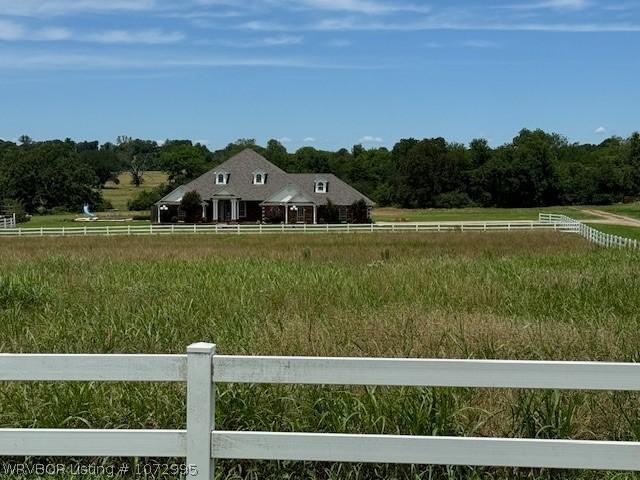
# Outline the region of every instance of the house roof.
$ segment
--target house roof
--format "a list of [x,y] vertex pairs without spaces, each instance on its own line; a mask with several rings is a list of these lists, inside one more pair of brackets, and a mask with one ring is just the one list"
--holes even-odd
[[[325,173],[317,174],[289,174],[267,160],[262,156],[250,149],[246,149],[215,168],[192,181],[178,188],[162,199],[159,203],[169,203],[174,202],[186,192],[197,191],[205,202],[217,196],[234,196],[246,201],[264,201],[273,197],[289,187],[295,190],[298,198],[310,199],[313,204],[324,205],[328,200],[337,205],[349,205],[363,198],[367,204],[373,206],[374,202],[334,175]],[[315,181],[320,178],[328,183],[327,193],[315,193]],[[253,184],[254,172],[266,173],[266,184],[257,185]],[[215,172],[225,172],[229,175],[227,184],[216,184]]]
[[310,198],[293,185],[289,185],[272,196],[268,197],[262,204],[284,204],[288,203],[303,204],[312,204],[316,203]]

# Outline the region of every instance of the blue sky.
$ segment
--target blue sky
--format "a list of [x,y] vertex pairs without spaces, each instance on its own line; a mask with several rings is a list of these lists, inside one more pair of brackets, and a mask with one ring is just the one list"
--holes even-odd
[[188,138],[216,149],[240,137],[256,138],[260,144],[277,137],[291,150],[307,145],[330,149],[359,143],[392,146],[399,138],[443,136],[452,141],[467,142],[476,137],[488,138],[494,146],[510,140],[522,127],[541,128],[566,135],[572,141],[599,142],[610,135],[628,135],[640,127],[640,0],[261,0],[0,0],[0,138],[13,140],[25,133],[37,139],[60,138],[114,140],[119,134],[151,139]]

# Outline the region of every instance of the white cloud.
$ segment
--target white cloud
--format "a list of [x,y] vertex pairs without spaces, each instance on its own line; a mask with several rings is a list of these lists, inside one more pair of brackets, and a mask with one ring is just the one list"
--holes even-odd
[[0,41],[63,41],[92,42],[110,44],[167,44],[179,42],[186,37],[182,32],[168,32],[156,29],[135,31],[119,30],[112,30],[87,34],[74,32],[66,28],[50,27],[29,30],[22,24],[10,21],[0,20]]
[[134,31],[120,30],[112,30],[81,36],[79,38],[86,41],[109,44],[144,44],[155,45],[176,43],[182,41],[186,36],[180,32],[168,32],[156,29],[151,30]]
[[329,47],[338,48],[345,48],[353,45],[353,43],[351,40],[343,39],[333,39],[328,41],[326,45]]
[[603,126],[601,126],[596,129],[594,133],[597,134],[602,135],[607,133],[607,128]]
[[[36,52],[20,52],[0,52],[0,69],[49,69],[53,68],[68,69],[147,69],[194,68],[252,67],[321,69],[358,68],[349,66],[340,66],[311,62],[303,59],[280,57],[190,56],[180,55],[172,56],[146,55],[109,55],[66,53],[54,53],[46,51]],[[309,136],[309,141],[316,141]]]
[[492,41],[482,40],[469,40],[461,42],[459,45],[462,47],[469,48],[487,49],[488,48],[499,48],[500,44]]
[[522,31],[545,32],[588,33],[640,32],[640,23],[622,22],[565,22],[561,23],[543,22],[524,22],[518,19],[506,19],[498,21],[479,14],[475,17],[469,12],[445,12],[436,14],[404,19],[367,19],[359,16],[327,17],[308,23],[279,23],[275,21],[254,20],[240,24],[236,28],[258,31],[319,31],[326,32],[349,31],[446,31]]
[[52,27],[49,28],[37,29],[30,31],[26,29],[23,25],[10,21],[0,20],[0,41],[52,41],[65,40],[70,38],[72,34],[68,29]]
[[581,10],[591,6],[591,0],[544,0],[542,1],[528,3],[526,2],[507,6],[506,8],[521,10],[552,9],[561,10]]
[[0,0],[0,11],[3,15],[18,16],[38,16],[61,15],[97,12],[124,11],[139,11],[148,10],[156,6],[156,0],[41,0]]
[[495,42],[483,40],[469,40],[461,42],[452,43],[428,42],[425,46],[430,49],[453,48],[470,48],[479,49],[500,48],[501,45]]
[[21,25],[12,22],[0,20],[0,40],[5,41],[20,40],[24,35],[24,30]]
[[301,6],[306,8],[319,10],[342,11],[371,15],[392,13],[397,12],[416,12],[425,13],[431,10],[429,7],[421,5],[406,4],[388,1],[387,2],[368,0],[290,0],[282,3],[288,3],[294,6]]
[[278,141],[282,144],[291,143],[292,141],[292,139],[288,137],[285,136],[278,139]]
[[383,139],[380,137],[372,136],[368,135],[359,139],[359,143],[367,144],[374,143],[383,143]]
[[316,138],[312,137],[307,137],[303,139],[304,144],[305,143],[314,143],[318,140]]
[[283,35],[276,36],[257,39],[243,40],[223,40],[216,42],[211,42],[207,41],[198,43],[202,44],[210,44],[214,43],[233,48],[258,48],[279,47],[297,45],[303,42],[303,36]]

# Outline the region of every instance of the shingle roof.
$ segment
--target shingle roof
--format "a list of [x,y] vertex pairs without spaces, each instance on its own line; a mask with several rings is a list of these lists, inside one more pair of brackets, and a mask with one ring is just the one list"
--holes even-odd
[[[178,188],[162,199],[159,203],[166,202],[175,202],[177,191],[184,192],[197,191],[204,201],[208,200],[223,193],[233,195],[245,201],[263,201],[291,185],[319,205],[324,205],[328,200],[337,205],[349,205],[363,198],[368,205],[373,206],[374,202],[332,174],[288,174],[251,149],[246,149],[225,162],[194,180]],[[321,194],[315,193],[315,180],[320,178],[328,182],[328,193]],[[267,176],[265,185],[253,185],[253,173],[257,171],[264,172]],[[228,185],[216,185],[215,172],[224,172],[229,174]]]

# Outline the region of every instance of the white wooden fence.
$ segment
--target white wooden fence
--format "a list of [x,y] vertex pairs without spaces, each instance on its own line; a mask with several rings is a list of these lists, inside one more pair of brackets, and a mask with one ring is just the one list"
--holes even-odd
[[0,236],[15,236],[26,237],[49,236],[126,236],[149,235],[204,234],[271,234],[288,233],[292,234],[331,233],[368,233],[391,232],[447,232],[500,231],[539,230],[558,230],[564,227],[562,221],[556,224],[531,221],[488,221],[484,222],[437,222],[403,223],[312,225],[301,224],[277,225],[227,225],[223,224],[219,225],[196,224],[192,225],[176,224],[168,225],[148,225],[96,226],[92,225],[67,227],[19,228],[0,230]]
[[1,216],[0,214],[0,230],[11,229],[15,229],[17,225],[16,220],[16,215],[14,214],[10,216]]
[[604,247],[613,248],[640,250],[640,242],[636,239],[631,239],[611,234],[608,234],[586,225],[581,222],[564,215],[550,214],[539,214],[539,223],[544,224],[562,225],[562,231],[570,231],[578,234],[590,241]]
[[215,354],[215,345],[200,343],[189,346],[186,355],[64,355],[0,354],[0,381],[142,381],[187,383],[187,424],[185,430],[81,430],[59,429],[0,429],[0,456],[185,457],[190,479],[213,479],[214,459],[274,460],[490,466],[640,471],[640,442],[628,442],[378,435],[357,435],[333,433],[297,433],[221,431],[215,429],[215,384],[222,383],[344,385],[385,385],[389,386],[611,390],[640,391],[640,365],[619,363],[387,359],[223,356]]

